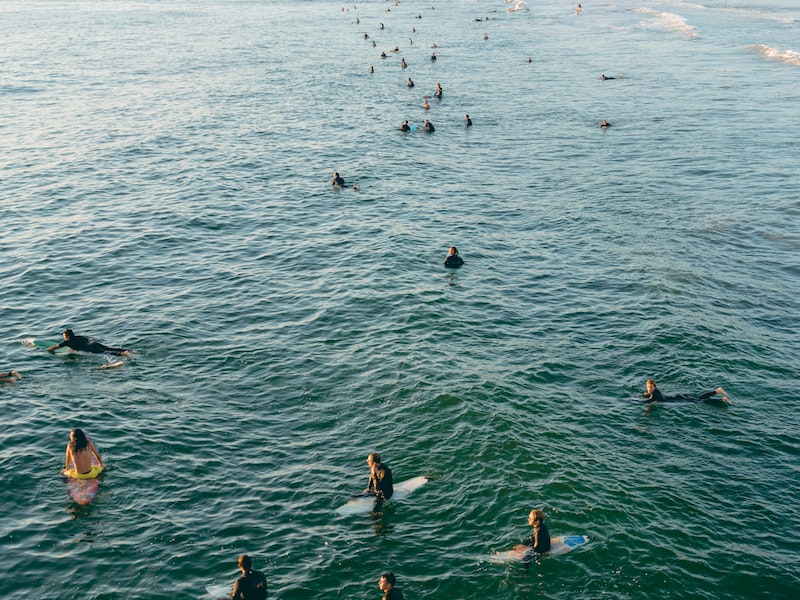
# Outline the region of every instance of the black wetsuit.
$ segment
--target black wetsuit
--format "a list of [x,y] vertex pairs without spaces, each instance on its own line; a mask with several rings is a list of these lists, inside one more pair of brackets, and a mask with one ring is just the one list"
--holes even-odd
[[472,122],[470,118],[466,119],[466,127],[468,127],[472,126]]
[[383,600],[404,600],[404,597],[402,593],[399,588],[391,587],[393,588],[389,590],[383,595]]
[[65,340],[58,344],[57,348],[68,347],[74,350],[99,354],[106,353],[118,356],[129,350],[122,348],[111,348],[84,336],[75,335],[67,340]]
[[446,258],[443,265],[447,268],[457,268],[461,267],[464,263],[463,259],[457,255],[451,255]]
[[332,182],[332,186],[336,186],[343,187],[346,185],[345,181],[342,177],[338,176],[340,177],[335,177]]
[[697,402],[702,402],[712,404],[725,403],[719,398],[713,398],[717,395],[716,391],[705,392],[696,397],[684,394],[680,394],[668,396],[665,396],[656,388],[653,393],[648,395],[646,392],[644,395],[646,403],[657,402],[672,402],[676,403]]
[[267,598],[267,587],[265,575],[261,571],[250,570],[247,575],[239,578],[234,586],[235,595],[231,596],[235,600],[263,600]]
[[404,123],[404,124],[401,125],[400,130],[404,132],[408,132],[410,131],[410,127],[409,125]]
[[377,510],[383,502],[391,498],[393,494],[393,476],[389,467],[383,463],[379,463],[376,467],[371,475],[367,490],[370,493],[374,494],[375,498],[375,509]]
[[534,529],[534,535],[530,536],[524,543],[524,545],[532,547],[534,552],[541,554],[549,551],[551,547],[550,536],[547,526],[543,523],[541,523],[538,528],[538,532]]
[[435,131],[435,127],[431,123],[427,123],[429,124],[425,125],[425,131],[429,133],[431,133]]

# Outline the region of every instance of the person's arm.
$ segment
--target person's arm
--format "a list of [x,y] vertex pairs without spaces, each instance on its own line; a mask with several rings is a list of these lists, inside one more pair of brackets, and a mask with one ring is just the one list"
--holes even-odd
[[97,448],[93,441],[89,438],[87,438],[89,448],[91,452],[97,459],[98,463],[101,467],[106,468],[100,456]]
[[58,349],[63,347],[63,346],[67,344],[66,340],[63,341],[57,344],[47,348],[46,350],[50,352],[53,352]]
[[234,584],[233,590],[232,590],[231,594],[231,598],[234,599],[239,598],[239,579],[237,579],[237,580]]
[[71,469],[70,468],[70,462],[74,463],[71,450],[69,443],[66,448],[65,465],[65,470]]

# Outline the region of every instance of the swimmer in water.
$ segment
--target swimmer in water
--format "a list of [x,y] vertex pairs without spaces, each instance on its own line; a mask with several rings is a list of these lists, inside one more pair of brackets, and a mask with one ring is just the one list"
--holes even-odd
[[601,128],[606,129],[606,128],[611,126],[612,125],[605,120],[603,120],[600,125]]
[[443,91],[440,83],[436,83],[436,89],[434,93],[434,97],[438,98],[440,101],[442,98]]
[[410,127],[408,123],[408,120],[404,120],[401,126],[400,125],[400,130],[403,132],[408,132],[410,131]]
[[433,53],[431,55],[431,61],[436,61],[437,59],[436,55],[437,54]]
[[407,87],[412,88],[413,88],[415,84],[414,83],[410,77],[409,77],[407,81]]
[[372,40],[371,44],[373,48],[376,47],[376,43],[375,40]]
[[15,370],[4,373],[0,373],[0,383],[14,383],[22,378],[18,371]]
[[384,572],[379,579],[379,590],[384,593],[381,600],[404,600],[404,596],[399,588],[396,587],[396,576],[391,572]]
[[465,116],[465,123],[466,127],[470,127],[472,126],[472,122],[470,117],[467,113]]
[[[705,392],[696,397],[681,394],[670,396],[665,396],[657,389],[656,382],[649,378],[646,383],[646,390],[643,395],[645,399],[645,403],[660,402],[701,402],[711,404],[732,404],[723,388],[719,387],[712,391]],[[718,399],[716,396],[722,396]]]
[[340,176],[339,172],[334,172],[333,177],[331,185],[334,187],[346,187],[346,183],[344,179]]
[[608,77],[603,74],[601,76],[601,80],[612,80],[617,79],[614,77]]
[[370,66],[370,73],[374,73],[374,66]]
[[427,100],[424,100],[423,107],[424,110],[428,110],[431,108],[430,105]]
[[[76,428],[71,431],[70,436],[70,441],[66,447],[66,462],[63,474],[70,477],[88,476],[96,477],[105,467],[94,443],[82,430]],[[98,464],[97,466],[92,465],[92,457],[94,456]]]
[[483,37],[484,40],[488,40],[488,34],[485,33]]
[[435,130],[435,128],[431,122],[427,119],[424,122],[424,128],[427,133],[433,133]]
[[381,21],[379,29],[380,28],[382,30],[384,29],[384,25]]
[[386,53],[382,51],[380,57],[382,59],[386,59],[387,57]]
[[63,341],[48,348],[47,351],[52,352],[58,349],[66,346],[73,350],[97,354],[105,353],[117,356],[131,356],[131,351],[123,348],[116,348],[108,347],[84,336],[75,335],[71,329],[62,331]]
[[532,62],[532,58],[530,56],[527,58],[527,62],[530,63]]
[[365,40],[369,38],[368,34],[365,31],[363,34],[363,37]]
[[458,251],[455,246],[451,246],[448,251],[448,253],[444,262],[444,266],[447,268],[457,268],[461,267],[464,263],[463,259],[458,255]]
[[405,69],[406,68],[407,68],[406,62],[405,62],[404,58],[401,58],[401,68]]

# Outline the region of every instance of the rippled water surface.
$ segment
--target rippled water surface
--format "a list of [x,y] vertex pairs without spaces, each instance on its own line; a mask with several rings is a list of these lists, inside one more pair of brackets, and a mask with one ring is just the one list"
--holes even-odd
[[[579,16],[572,1],[463,0],[342,3],[300,1],[7,1],[0,4],[0,320],[0,370],[21,370],[23,381],[1,387],[0,500],[0,596],[12,600],[210,598],[205,587],[232,585],[238,553],[248,552],[267,576],[272,596],[287,599],[378,597],[377,575],[393,569],[407,598],[787,598],[800,586],[798,337],[800,273],[800,151],[800,11],[789,0],[588,2]],[[377,449],[400,480],[427,474],[430,483],[376,515],[342,516],[334,510],[367,483],[365,456]],[[74,505],[59,474],[71,427],[83,427],[96,441],[109,466],[92,505]],[[552,535],[587,534],[589,546],[524,567],[488,561],[527,534],[527,512],[543,508]],[[66,327],[136,351],[122,369],[101,369],[103,357],[43,352]],[[666,393],[696,393],[723,385],[734,405],[672,404],[644,406],[635,399],[651,376]],[[446,247],[455,244],[467,264],[457,272],[442,269]],[[403,119],[419,125],[426,117],[437,126],[434,134],[398,132]],[[361,189],[330,189],[333,170]],[[422,109],[439,81],[445,94]]]

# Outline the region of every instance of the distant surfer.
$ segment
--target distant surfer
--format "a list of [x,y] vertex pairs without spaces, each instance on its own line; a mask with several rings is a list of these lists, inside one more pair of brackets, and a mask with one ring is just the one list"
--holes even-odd
[[601,80],[612,80],[617,79],[614,77],[608,77],[603,74],[601,74]]
[[436,89],[433,95],[440,100],[442,99],[443,91],[440,83],[437,82],[436,87]]
[[430,60],[432,61],[436,61],[437,59],[436,54],[432,52]]
[[334,187],[340,188],[342,187],[346,187],[346,183],[344,179],[340,176],[339,172],[334,172],[332,181],[331,185]]
[[[76,428],[71,431],[70,436],[70,441],[66,447],[66,461],[65,468],[62,474],[68,477],[83,479],[89,479],[97,477],[105,467],[94,442],[80,429]],[[96,460],[96,464],[92,464],[93,456]]]
[[370,67],[370,71],[369,71],[371,74],[374,73],[374,66],[371,65]]
[[407,87],[409,88],[413,88],[415,85],[412,79],[409,77],[407,81]]
[[401,58],[401,68],[405,69],[406,67],[407,69],[407,65],[404,59],[405,58]]
[[391,572],[384,572],[379,579],[379,588],[384,594],[381,600],[404,600],[404,597],[400,589],[396,587],[396,576]]
[[533,529],[532,535],[522,542],[522,546],[527,546],[532,548],[533,552],[538,554],[542,554],[549,551],[551,547],[550,535],[547,527],[544,522],[545,516],[542,510],[535,509],[530,512],[528,519],[528,523]]
[[455,246],[451,246],[448,251],[448,253],[444,262],[444,266],[447,268],[457,268],[461,267],[464,263],[463,259],[458,255],[458,251]]
[[465,116],[465,125],[466,127],[470,127],[472,126],[472,122],[470,117],[467,113]]
[[65,329],[62,334],[64,341],[47,348],[47,351],[52,352],[65,346],[77,351],[99,354],[105,353],[117,356],[131,356],[131,351],[123,348],[114,348],[106,346],[87,337],[83,336],[75,335],[71,329]]
[[400,127],[400,131],[405,132],[410,132],[411,130],[407,119],[406,121],[405,119]]
[[424,129],[427,133],[431,133],[435,132],[435,128],[433,124],[427,119],[425,119],[424,124]]
[[238,557],[238,565],[243,575],[235,581],[231,597],[234,600],[265,600],[267,597],[267,587],[266,578],[263,572],[252,569],[252,561],[250,556],[244,554]]
[[601,129],[605,129],[611,126],[611,125],[607,120],[603,120],[600,125]]
[[375,498],[374,510],[378,510],[384,501],[390,499],[393,493],[393,476],[391,470],[388,466],[381,462],[381,457],[379,453],[373,452],[368,456],[366,461],[370,469],[370,477],[367,488],[364,490],[364,494]]
[[430,110],[431,107],[427,99],[425,99],[423,103],[423,109],[426,110]]
[[18,371],[15,370],[4,373],[0,373],[0,383],[13,383],[17,381],[22,379],[22,378]]
[[646,390],[643,396],[645,399],[645,403],[660,402],[701,402],[711,404],[732,404],[723,388],[719,387],[712,391],[705,392],[696,397],[683,394],[669,396],[665,396],[657,389],[656,382],[652,379],[646,380]]
[[382,59],[386,59],[387,57],[386,53],[383,51],[382,50],[380,57]]

